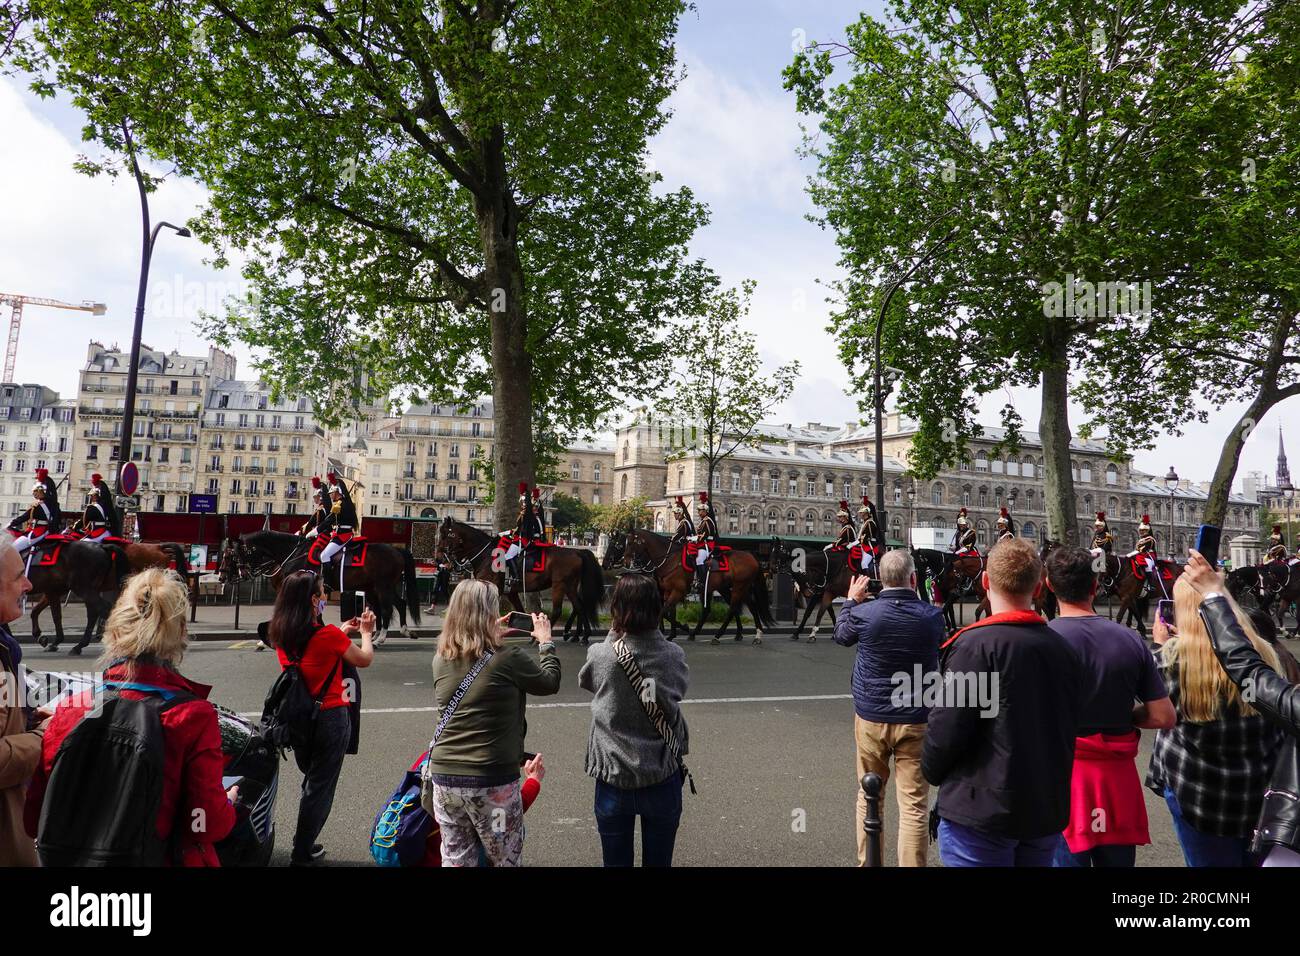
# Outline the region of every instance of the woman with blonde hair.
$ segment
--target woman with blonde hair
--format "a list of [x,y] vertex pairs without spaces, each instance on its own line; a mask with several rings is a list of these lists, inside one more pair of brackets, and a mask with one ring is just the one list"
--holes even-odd
[[[1283,734],[1252,707],[1219,662],[1201,614],[1203,595],[1186,575],[1174,585],[1175,627],[1170,630],[1157,619],[1153,631],[1156,642],[1163,645],[1159,655],[1163,677],[1179,719],[1175,727],[1157,732],[1146,786],[1166,799],[1188,867],[1251,865],[1250,839],[1281,744]],[[1277,657],[1232,599],[1225,596],[1236,620],[1260,658],[1275,672],[1278,668]]]
[[538,642],[538,656],[535,660],[522,645],[505,643],[513,631],[507,626],[508,616],[498,617],[500,595],[496,585],[472,579],[461,582],[452,593],[432,666],[434,695],[439,714],[425,770],[422,803],[437,821],[441,833],[443,866],[478,866],[480,848],[491,866],[518,866],[522,860],[523,836],[520,767],[524,760],[526,694],[550,696],[558,692],[562,674],[547,616],[532,614],[531,637]]
[[[156,824],[157,835],[167,848],[166,862],[190,866],[220,866],[214,846],[228,835],[236,820],[232,801],[238,800],[238,788],[222,789],[223,754],[216,711],[207,698],[211,687],[188,680],[178,670],[187,646],[188,593],[185,583],[173,572],[151,568],[129,578],[106,623],[104,637],[105,649],[101,659],[106,690],[129,700],[140,700],[152,695],[182,700],[162,710],[160,717],[164,742],[162,794]],[[64,739],[96,704],[95,693],[89,690],[65,699],[54,712],[42,742],[42,759],[29,789],[25,811],[26,831],[35,838],[55,758]],[[194,820],[203,820],[202,828],[190,825]]]

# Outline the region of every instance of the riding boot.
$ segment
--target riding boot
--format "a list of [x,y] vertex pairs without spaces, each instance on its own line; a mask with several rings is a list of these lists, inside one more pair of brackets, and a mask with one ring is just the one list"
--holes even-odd
[[696,565],[695,572],[695,588],[699,596],[702,607],[707,606],[708,600],[708,595],[706,591],[707,564]]

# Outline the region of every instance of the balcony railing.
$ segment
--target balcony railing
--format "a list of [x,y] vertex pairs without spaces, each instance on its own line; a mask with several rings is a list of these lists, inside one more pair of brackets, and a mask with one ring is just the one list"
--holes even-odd
[[246,469],[247,473],[252,474],[263,474],[263,469],[259,466],[251,466]]

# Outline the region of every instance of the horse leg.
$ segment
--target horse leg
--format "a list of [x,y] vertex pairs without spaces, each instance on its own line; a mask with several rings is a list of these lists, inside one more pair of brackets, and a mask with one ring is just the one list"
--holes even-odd
[[85,604],[87,615],[87,620],[82,639],[69,652],[69,656],[79,656],[85,647],[90,643],[100,618],[107,613],[103,606],[103,599],[101,594],[93,590],[93,586],[83,593],[79,594]]
[[[721,636],[726,632],[736,611],[735,605],[728,605],[728,612],[719,629],[711,640],[711,644],[716,645],[720,643]],[[703,615],[700,622],[703,623]]]
[[[790,639],[797,641],[802,631],[813,611],[816,605],[811,601],[804,601],[805,606],[803,615]],[[820,621],[820,613],[817,620]],[[817,622],[814,622],[815,629]]]
[[39,615],[43,609],[51,604],[49,596],[43,593],[40,600],[32,606],[30,614],[31,616],[31,633],[33,638],[39,645],[44,646],[45,642],[41,635],[39,624]]
[[815,643],[820,628],[821,622],[828,608],[833,606],[834,594],[828,589],[822,593],[817,605],[817,613],[812,630],[810,633],[808,643]]

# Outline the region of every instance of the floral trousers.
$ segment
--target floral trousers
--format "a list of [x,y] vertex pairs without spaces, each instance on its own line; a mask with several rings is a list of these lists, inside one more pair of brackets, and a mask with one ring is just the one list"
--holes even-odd
[[480,866],[480,849],[489,866],[512,867],[521,865],[524,835],[523,822],[523,808],[520,782],[516,780],[500,786],[481,788],[446,786],[430,781],[431,795],[426,790],[426,809],[430,811],[440,828],[442,865],[446,867]]

